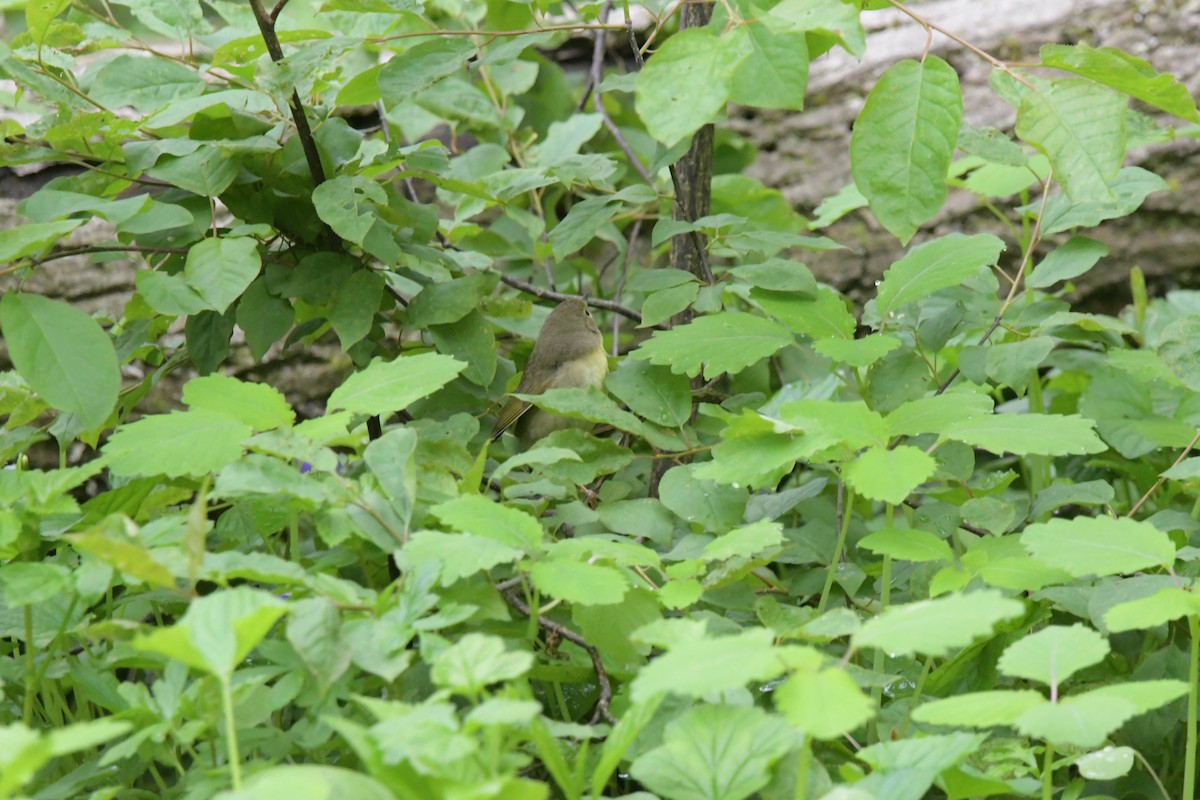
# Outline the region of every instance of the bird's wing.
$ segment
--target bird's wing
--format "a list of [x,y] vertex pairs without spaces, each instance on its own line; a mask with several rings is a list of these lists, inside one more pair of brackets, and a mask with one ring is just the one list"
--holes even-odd
[[[515,424],[533,405],[514,397],[510,397],[499,413],[491,434],[491,440],[495,441],[510,427]],[[542,375],[537,376],[529,374],[528,369],[516,389],[515,394],[541,394],[550,386],[554,375],[554,371],[549,371]]]

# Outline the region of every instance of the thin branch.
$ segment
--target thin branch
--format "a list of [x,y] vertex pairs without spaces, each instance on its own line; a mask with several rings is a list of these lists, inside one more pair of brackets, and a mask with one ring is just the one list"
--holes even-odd
[[[1145,504],[1152,495],[1166,480],[1165,476],[1160,474],[1157,480],[1151,488],[1144,493],[1144,494],[1125,516],[1131,519],[1135,513]],[[1200,440],[1200,429],[1197,429],[1196,433],[1192,439],[1175,460],[1171,466],[1173,468],[1182,462],[1195,447]]]
[[273,24],[277,20],[280,14],[289,1],[287,0],[278,0],[278,1],[270,13],[270,18]]
[[[539,626],[579,646],[587,652],[592,662],[599,686],[599,695],[591,722],[593,725],[602,719],[610,723],[616,723],[609,709],[612,697],[612,689],[598,651],[581,636],[570,629],[539,614],[536,619]],[[514,589],[502,594],[509,604],[528,617],[534,616],[529,606],[516,594]]]
[[[590,93],[594,110],[600,115],[604,125],[642,179],[654,189],[654,180],[626,140],[604,107],[601,96],[600,85],[602,80],[603,64],[606,48],[605,30],[597,30],[594,35],[593,56],[589,73],[588,87],[581,102],[585,102]],[[612,1],[608,0],[601,10],[600,18],[606,20],[612,8]]]
[[[293,89],[290,105],[291,112],[314,185],[318,186],[325,181],[325,174],[304,108],[297,90]],[[250,4],[268,51],[273,62],[278,63],[283,60],[282,48],[275,31],[275,19],[264,10],[261,0],[250,0]],[[279,11],[287,0],[283,0],[276,7]]]
[[77,256],[108,252],[123,252],[157,254],[188,254],[189,248],[137,246],[94,245],[86,247],[55,251],[43,257],[27,259],[0,270],[0,275],[31,266],[38,266],[51,261]]
[[623,26],[602,24],[564,24],[560,25],[552,25],[530,29],[498,31],[472,29],[438,30],[411,32],[382,37],[368,37],[365,41],[377,44],[397,40],[412,38],[424,38],[438,36],[460,36],[467,37],[480,36],[486,39],[481,43],[486,45],[498,38],[514,37],[549,32],[603,30],[623,30]]
[[621,305],[614,301],[594,297],[563,293],[538,287],[530,283],[501,273],[500,278],[502,282],[516,289],[543,299],[553,300],[559,302],[570,299],[581,300],[590,306],[602,309],[619,314],[640,323],[642,318],[640,313],[635,310]]

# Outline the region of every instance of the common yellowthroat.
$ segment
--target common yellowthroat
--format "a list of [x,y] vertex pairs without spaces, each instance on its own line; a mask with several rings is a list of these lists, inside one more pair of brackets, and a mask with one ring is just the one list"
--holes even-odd
[[[601,387],[608,370],[608,362],[599,328],[582,300],[570,299],[563,301],[552,311],[543,324],[515,394],[537,395],[553,388],[570,388]],[[560,416],[537,408],[515,397],[509,399],[499,414],[491,435],[492,440],[498,439],[503,432],[515,423],[515,433],[524,448],[555,431],[570,428],[590,428],[593,423]]]

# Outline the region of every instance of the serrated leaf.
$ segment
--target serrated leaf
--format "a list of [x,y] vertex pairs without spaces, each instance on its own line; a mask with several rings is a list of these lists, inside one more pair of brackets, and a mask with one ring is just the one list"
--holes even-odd
[[353,412],[376,415],[397,411],[438,390],[468,366],[448,356],[434,353],[424,353],[412,356],[402,356],[389,361],[374,359],[366,368],[352,374],[330,395],[328,406],[330,410],[344,409]]
[[992,234],[979,234],[968,236],[956,233],[927,242],[914,248],[885,272],[878,289],[876,303],[878,312],[884,318],[909,303],[923,299],[933,292],[958,285],[978,273],[982,267],[996,264],[1000,254],[1004,249],[1004,242]]
[[873,619],[866,622],[852,639],[855,648],[878,647],[888,653],[903,655],[918,653],[931,656],[940,656],[966,646],[976,639],[990,634],[997,622],[1022,616],[1024,605],[990,590],[961,594],[890,607]]
[[756,315],[737,312],[722,312],[700,317],[687,324],[665,331],[658,331],[629,356],[634,359],[669,366],[672,371],[694,377],[703,371],[705,378],[710,379],[724,373],[736,373],[794,342],[792,334],[777,323]]
[[858,547],[881,555],[889,556],[895,559],[917,562],[948,560],[953,559],[953,552],[945,540],[929,532],[915,529],[886,528],[867,535],[858,542]]
[[1077,415],[1035,414],[993,414],[950,423],[941,433],[941,440],[955,440],[999,454],[1063,456],[1104,452],[1108,448],[1095,432],[1093,421]]
[[153,475],[162,474],[168,477],[201,476],[216,472],[243,455],[243,442],[253,434],[250,426],[225,414],[203,410],[149,416],[119,427],[102,449],[111,472],[120,476]]
[[1037,681],[1051,687],[1058,687],[1078,671],[1101,661],[1110,653],[1110,647],[1106,639],[1095,631],[1080,624],[1070,626],[1051,625],[1025,637],[1006,648],[997,665],[1000,672],[1007,676]]
[[1125,157],[1125,123],[1127,100],[1115,92],[1088,80],[1066,79],[1053,82],[1046,90],[1027,92],[1022,98],[1017,116],[1016,131],[1018,136],[1046,155],[1054,169],[1054,176],[1074,202],[1113,202],[1118,198],[1111,186]]
[[851,168],[855,182],[881,224],[906,244],[920,225],[932,218],[940,209],[947,195],[947,173],[958,138],[962,111],[962,99],[957,72],[938,56],[928,56],[923,61],[903,60],[888,68],[871,91],[854,125],[850,146]]
[[221,375],[212,375],[193,379],[184,386],[182,395],[184,403],[194,410],[206,410],[225,415],[249,425],[255,432],[266,431],[282,427],[290,427],[294,421],[295,414],[284,396],[274,387],[264,384],[247,383],[234,378]]
[[119,364],[112,341],[96,321],[85,313],[65,303],[40,296],[8,291],[0,302],[0,325],[9,356],[17,372],[46,403],[61,411],[76,414],[85,429],[96,429],[104,423],[115,407],[120,386]]
[[1045,703],[1026,710],[1017,720],[1015,726],[1022,734],[1051,742],[1057,745],[1090,748],[1100,745],[1116,730],[1135,714],[1136,710],[1133,704],[1119,698],[1094,696],[1090,694],[1069,697],[1056,704]]
[[530,553],[538,552],[542,546],[543,530],[538,520],[521,510],[499,504],[480,495],[466,495],[433,507],[430,512],[442,522],[456,530],[487,537]]
[[643,668],[633,682],[631,695],[636,703],[660,693],[671,693],[698,698],[710,693],[742,688],[750,682],[768,680],[784,672],[784,663],[772,646],[773,634],[764,628],[753,628],[734,635],[706,638],[678,644]]
[[916,399],[904,403],[888,414],[886,420],[891,436],[909,436],[926,433],[936,433],[954,422],[991,415],[994,405],[992,398],[984,394],[971,392],[957,392]]
[[1029,525],[1021,535],[1021,544],[1039,561],[1063,570],[1076,577],[1128,573],[1159,566],[1169,566],[1175,559],[1175,548],[1170,538],[1149,523],[1126,518],[1094,517],[1078,517],[1070,520],[1060,519]]
[[1166,588],[1151,596],[1119,604],[1108,610],[1104,617],[1104,624],[1114,633],[1130,630],[1152,628],[1182,617],[1200,617],[1200,597],[1191,592],[1175,588]]
[[666,427],[677,427],[686,423],[691,416],[692,402],[690,385],[685,377],[672,372],[669,368],[631,359],[624,359],[616,370],[609,373],[605,380],[605,386],[612,394],[627,405],[634,413],[655,424]]
[[554,559],[538,561],[529,572],[533,585],[541,592],[549,597],[581,605],[607,605],[621,602],[629,588],[629,584],[619,571],[608,566]]
[[848,484],[863,497],[895,504],[901,503],[919,486],[931,477],[937,469],[937,460],[919,448],[906,445],[901,445],[891,449],[884,447],[872,447],[857,456],[844,468],[843,475]]
[[440,653],[432,662],[430,676],[436,685],[471,697],[477,697],[490,684],[516,679],[525,674],[533,666],[533,655],[527,652],[507,650],[504,640],[496,636],[474,632],[466,634]]
[[1169,73],[1160,73],[1148,62],[1112,47],[1094,48],[1084,42],[1076,45],[1045,44],[1041,50],[1042,65],[1071,72],[1129,95],[1150,105],[1195,123],[1200,123],[1200,113],[1186,86]]
[[1006,691],[996,690],[969,693],[924,703],[913,711],[913,719],[928,724],[977,728],[1013,724],[1027,710],[1047,702],[1040,692],[1033,690]]
[[740,527],[719,536],[703,548],[702,558],[710,560],[722,560],[738,556],[751,557],[771,548],[777,548],[783,541],[783,526],[776,522],[761,521],[749,525]]
[[842,363],[852,367],[868,367],[890,352],[901,346],[901,341],[893,336],[877,334],[872,334],[858,339],[835,338],[816,340],[813,348],[817,353],[835,362]]

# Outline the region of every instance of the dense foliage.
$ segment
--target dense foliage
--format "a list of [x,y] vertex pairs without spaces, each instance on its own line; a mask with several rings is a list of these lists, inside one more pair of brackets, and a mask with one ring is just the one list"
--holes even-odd
[[[3,162],[78,164],[19,205],[23,223],[0,233],[0,262],[9,281],[0,319],[12,370],[0,376],[0,653],[0,798],[663,798],[673,800],[768,798],[1193,797],[1195,784],[1199,602],[1200,458],[1187,457],[1200,434],[1200,292],[1149,299],[1134,267],[1131,307],[1118,317],[1071,310],[1070,283],[1108,255],[1084,230],[1132,212],[1165,181],[1125,162],[1128,149],[1196,132],[1197,106],[1174,78],[1116,49],[1046,45],[1039,65],[1016,69],[990,58],[995,95],[1015,108],[1015,134],[965,125],[957,72],[937,55],[891,65],[866,98],[848,153],[855,184],[832,194],[811,223],[743,170],[754,148],[719,128],[727,103],[802,112],[809,62],[835,47],[860,57],[867,46],[860,17],[898,3],[801,0],[721,1],[708,24],[679,29],[680,2],[649,1],[650,27],[628,30],[610,4],[471,0],[177,0],[27,0],[22,33],[0,47],[0,76],[10,84]],[[555,297],[587,294],[615,355],[605,392],[561,388],[534,399],[540,407],[597,423],[595,431],[560,430],[521,453],[510,436],[489,445],[487,428]],[[910,247],[860,308],[812,275],[799,256],[841,246],[816,232],[848,213],[868,214]],[[234,345],[262,360],[335,338],[354,367],[318,417],[300,419],[278,389],[221,374]],[[77,249],[141,258],[134,295],[114,319],[20,290],[21,280]],[[674,199],[678,161],[700,128],[718,122],[711,209],[700,218]],[[921,235],[952,190],[984,197],[1006,234]],[[194,369],[175,411],[148,414],[138,403],[171,374]],[[565,67],[549,54],[584,35],[597,41],[591,70]],[[96,215],[111,224],[111,242],[76,247],[71,233]],[[698,270],[670,262],[671,240],[703,247]],[[62,455],[58,469],[32,469],[26,454],[49,443]],[[347,121],[374,105],[383,121],[359,130]]]

